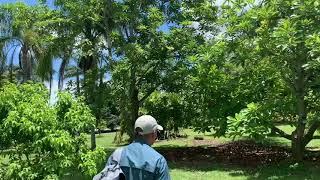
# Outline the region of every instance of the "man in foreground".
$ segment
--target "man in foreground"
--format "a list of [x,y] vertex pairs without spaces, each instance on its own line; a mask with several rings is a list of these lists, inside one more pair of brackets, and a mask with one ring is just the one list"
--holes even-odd
[[165,158],[157,152],[151,147],[157,139],[157,130],[163,130],[163,127],[157,124],[157,121],[152,116],[148,115],[143,115],[136,120],[135,125],[135,139],[132,143],[125,147],[117,149],[109,158],[106,168],[102,172],[98,178],[98,175],[94,177],[94,180],[115,179],[122,179],[124,178],[121,176],[122,172],[126,180],[170,180],[169,170]]

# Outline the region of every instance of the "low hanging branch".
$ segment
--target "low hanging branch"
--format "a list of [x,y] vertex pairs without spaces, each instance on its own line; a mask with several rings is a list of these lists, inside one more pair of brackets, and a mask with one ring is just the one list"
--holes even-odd
[[286,133],[282,130],[276,127],[277,126],[273,126],[270,128],[280,136],[289,140],[292,140],[292,136]]
[[[142,105],[147,98],[159,87],[163,84],[164,84],[167,79],[163,79],[160,81],[148,90],[144,96],[139,100],[139,106],[143,106]],[[179,66],[175,66],[168,72],[170,72],[172,73],[167,75],[169,76],[173,76],[172,75],[178,67]],[[179,77],[175,77],[173,80],[177,79]],[[150,72],[148,71],[144,72],[146,73]],[[142,79],[141,77],[139,80]],[[149,67],[152,68],[154,67]]]
[[139,100],[139,106],[143,106],[142,105],[147,98],[161,85],[162,85],[163,82],[162,81],[156,85],[148,90],[146,94]]
[[[313,139],[320,139],[320,136],[315,136],[313,135],[315,132],[320,126],[320,122],[317,121],[312,124],[311,125],[304,137],[304,144],[306,145]],[[276,132],[279,136],[285,138],[289,140],[292,140],[292,136],[286,133],[282,130],[276,127],[277,126],[273,126],[271,127],[272,131]]]
[[319,128],[320,124],[320,122],[319,121],[315,121],[317,122],[312,123],[309,129],[304,138],[304,143],[305,145],[309,143],[312,139],[316,139],[320,137],[316,136],[313,136],[314,132]]

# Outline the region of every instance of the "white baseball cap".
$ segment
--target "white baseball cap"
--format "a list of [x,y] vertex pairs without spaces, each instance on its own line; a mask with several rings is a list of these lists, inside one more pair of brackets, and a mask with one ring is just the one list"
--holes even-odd
[[142,132],[140,133],[143,135],[152,133],[157,130],[163,130],[163,127],[157,123],[156,119],[149,115],[142,115],[144,116],[140,116],[135,122],[135,124],[134,128],[141,128]]

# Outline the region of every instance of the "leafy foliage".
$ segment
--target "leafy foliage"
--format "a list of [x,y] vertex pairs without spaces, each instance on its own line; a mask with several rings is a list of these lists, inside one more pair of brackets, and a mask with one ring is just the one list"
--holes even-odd
[[[316,99],[311,100],[309,94],[313,97],[317,96],[314,89],[318,83],[317,77],[318,67],[316,62],[318,58],[317,50],[310,44],[317,44],[316,36],[319,32],[318,18],[315,18],[314,13],[319,12],[318,4],[315,0],[305,1],[276,1],[260,2],[256,3],[244,0],[224,6],[223,17],[227,17],[224,22],[227,30],[224,37],[231,39],[230,44],[234,49],[232,53],[238,55],[243,67],[249,62],[268,62],[272,67],[267,75],[269,78],[275,75],[279,79],[274,89],[266,89],[267,94],[274,94],[275,98],[260,98],[253,101],[261,104],[264,110],[260,118],[265,119],[269,119],[270,124],[274,124],[274,120],[279,118],[294,125],[296,129],[291,136],[277,129],[275,130],[278,134],[291,140],[294,154],[297,159],[302,159],[304,148],[311,140],[315,131],[320,126],[318,119],[314,115],[315,113],[313,103],[317,101]],[[245,126],[249,130],[253,127]],[[251,7],[246,9],[246,5]],[[254,89],[249,90],[254,92]]]
[[[46,104],[47,94],[41,91],[32,98],[14,100],[14,94],[9,96],[3,95],[3,102],[11,102],[12,105],[1,107],[0,117],[5,120],[2,142],[5,148],[20,147],[18,143],[31,144],[34,137],[29,134],[36,133],[40,137],[53,134],[50,129],[57,129],[55,133],[76,139],[90,126],[92,147],[95,148],[94,126],[88,125],[89,121],[98,127],[107,119],[120,120],[121,134],[126,133],[132,138],[134,122],[140,113],[149,113],[155,116],[169,129],[176,131],[179,127],[190,125],[199,131],[212,131],[217,136],[229,135],[236,136],[248,135],[254,138],[263,138],[271,131],[292,141],[292,147],[299,160],[302,156],[304,147],[314,138],[313,134],[320,126],[319,117],[319,75],[320,35],[319,3],[315,0],[302,1],[298,0],[286,1],[281,0],[263,1],[239,0],[220,3],[207,0],[191,1],[187,0],[175,1],[89,0],[56,0],[57,9],[51,10],[43,4],[33,7],[18,3],[1,7],[1,23],[10,27],[5,29],[5,38],[1,37],[0,70],[0,77],[10,77],[11,83],[13,74],[23,74],[23,81],[27,81],[36,69],[42,80],[49,80],[53,75],[51,58],[55,55],[62,58],[59,74],[59,87],[61,91],[65,72],[75,82],[72,86],[76,97],[84,95],[83,101],[74,101],[70,95],[61,94],[58,103],[51,107]],[[20,50],[20,71],[14,71],[13,61],[6,63],[8,44],[17,42]],[[278,122],[282,122],[295,126],[296,130],[290,135],[274,126]],[[88,105],[97,120],[90,117],[90,112],[84,104]],[[24,135],[19,137],[12,132],[17,131]],[[31,66],[39,63],[39,69]],[[82,157],[87,159],[96,153]],[[69,63],[73,57],[75,64]],[[18,138],[11,142],[11,137]],[[32,159],[36,152],[31,152]],[[94,165],[91,161],[86,166]],[[16,101],[22,101],[18,106]]]
[[96,172],[96,164],[99,160],[103,160],[104,152],[99,149],[93,152],[88,149],[84,134],[94,121],[94,119],[88,107],[80,100],[73,99],[70,94],[61,93],[58,101],[56,105],[50,106],[48,102],[48,93],[44,86],[37,84],[25,84],[21,85],[7,84],[1,88],[0,103],[1,116],[0,120],[1,142],[0,140],[1,148],[9,150],[9,161],[2,175],[4,179],[57,179],[62,176],[69,170],[73,168],[79,168],[85,173],[92,175]]
[[238,136],[242,137],[243,136],[248,136],[255,139],[261,138],[265,138],[266,136],[270,134],[269,124],[260,117],[259,107],[256,103],[251,103],[247,105],[247,108],[243,109],[238,113],[236,113],[234,117],[228,117],[228,133],[229,135],[234,137]]
[[186,116],[186,109],[185,107],[183,98],[179,97],[179,94],[174,93],[156,92],[148,98],[148,99],[145,103],[144,107],[143,108],[145,112],[143,113],[148,114],[152,114],[159,122],[164,127],[166,131],[172,131],[176,133],[179,131],[179,128],[188,126],[189,122]]
[[14,57],[19,53],[19,67],[22,77],[15,77],[19,80],[25,82],[29,80],[48,80],[52,78],[52,60],[55,53],[53,42],[55,38],[53,35],[53,26],[59,24],[62,20],[56,11],[50,9],[46,6],[42,5],[32,6],[28,6],[20,2],[13,4],[5,4],[0,6],[0,12],[3,19],[8,19],[6,24],[1,24],[8,29],[5,33],[1,33],[0,42],[5,44],[5,48],[9,51],[4,53],[8,56],[5,59],[9,61],[10,69],[10,77],[11,81],[14,79],[13,74]]

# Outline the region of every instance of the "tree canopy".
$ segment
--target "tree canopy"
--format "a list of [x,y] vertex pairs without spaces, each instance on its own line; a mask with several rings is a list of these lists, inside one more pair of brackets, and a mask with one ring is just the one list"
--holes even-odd
[[[178,132],[180,127],[190,127],[203,132],[213,132],[215,136],[248,136],[252,138],[264,138],[274,133],[291,141],[295,159],[301,160],[306,145],[315,137],[314,133],[319,127],[319,59],[320,51],[319,4],[317,0],[275,0],[267,1],[237,0],[216,1],[206,0],[193,1],[185,0],[174,1],[160,0],[153,1],[135,0],[54,0],[55,8],[50,8],[43,2],[35,6],[29,6],[22,3],[6,4],[0,6],[0,49],[0,85],[6,92],[1,98],[9,98],[9,93],[16,93],[12,107],[16,106],[16,117],[12,114],[8,119],[13,122],[6,128],[20,128],[19,123],[30,124],[31,130],[26,130],[29,135],[34,136],[31,132],[43,131],[52,127],[71,137],[81,132],[89,120],[93,125],[89,126],[91,134],[91,149],[95,149],[95,130],[111,122],[120,126],[119,140],[126,133],[132,141],[134,122],[140,114],[149,113],[164,124],[166,130]],[[59,92],[69,91],[73,96],[62,93],[54,107],[47,105],[48,95],[40,84],[33,87],[30,83],[43,83],[47,81],[51,84],[57,72]],[[43,126],[31,126],[34,118],[19,118],[28,111],[32,114],[48,114],[49,119],[43,119]],[[291,124],[296,130],[290,135],[276,127],[277,123]],[[15,145],[14,132],[2,135],[7,148]],[[2,108],[3,119],[8,117],[9,107]],[[34,147],[33,142],[23,141],[30,150]],[[24,100],[26,92],[36,99]],[[46,108],[38,113],[37,104]],[[6,85],[4,81],[9,81],[18,85]],[[86,112],[84,117],[79,117],[79,111]],[[53,62],[59,62],[58,67],[54,67]],[[30,101],[38,101],[33,105],[29,105]],[[37,93],[30,89],[41,89]],[[21,106],[14,104],[22,100]],[[80,103],[75,98],[83,98]],[[18,64],[13,60],[18,57]]]
[[90,151],[86,144],[85,132],[93,125],[95,119],[91,113],[90,109],[85,105],[81,99],[77,100],[73,99],[71,95],[67,93],[63,93],[59,94],[59,99],[55,105],[49,105],[48,100],[48,92],[44,86],[40,84],[30,84],[26,83],[18,86],[10,83],[3,86],[0,91],[0,111],[1,109],[0,124],[1,129],[0,144],[3,151],[5,148],[10,156],[9,165],[0,173],[0,177],[4,179],[58,179],[64,175],[67,171],[73,168],[78,168],[87,175],[95,175],[97,168],[97,162],[102,161],[105,154],[101,148],[94,151]]

